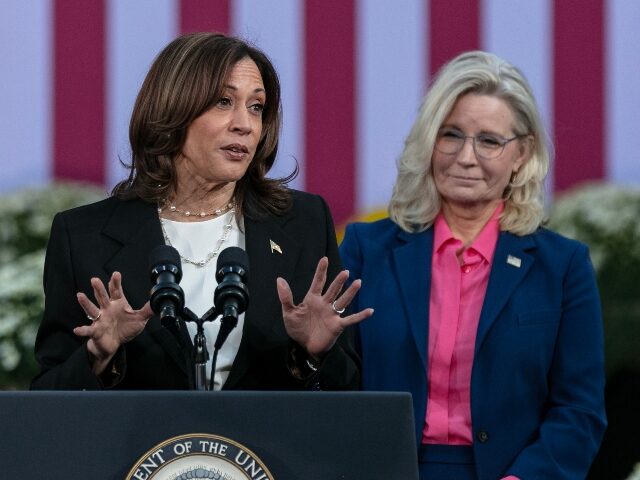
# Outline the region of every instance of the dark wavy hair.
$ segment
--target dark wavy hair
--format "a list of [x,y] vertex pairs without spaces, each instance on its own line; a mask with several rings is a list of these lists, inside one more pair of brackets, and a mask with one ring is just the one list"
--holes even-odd
[[285,185],[297,175],[297,168],[286,178],[270,179],[266,177],[276,158],[281,121],[280,83],[273,65],[264,53],[240,39],[216,33],[195,33],[178,37],[166,46],[155,59],[138,94],[132,113],[129,130],[131,150],[131,164],[124,164],[129,170],[128,178],[115,186],[111,194],[124,199],[138,198],[151,203],[160,203],[177,191],[177,178],[175,160],[182,150],[189,125],[217,102],[222,95],[225,81],[236,63],[247,58],[253,60],[259,69],[266,92],[266,101],[262,115],[262,133],[254,157],[245,174],[237,183],[234,195],[238,211],[250,217],[259,218],[268,213],[283,214],[289,207],[292,199]]

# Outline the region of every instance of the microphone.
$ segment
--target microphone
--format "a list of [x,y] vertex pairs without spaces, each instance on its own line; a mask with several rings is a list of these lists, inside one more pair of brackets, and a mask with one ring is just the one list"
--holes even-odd
[[249,261],[247,253],[239,247],[229,247],[221,251],[217,261],[216,279],[218,283],[214,293],[214,302],[217,312],[222,315],[220,329],[214,346],[216,350],[220,348],[232,330],[236,327],[239,315],[245,311],[249,302],[248,280],[249,266]]
[[149,258],[150,277],[153,284],[150,294],[150,304],[154,313],[158,315],[163,325],[174,333],[179,329],[178,320],[184,309],[184,292],[178,284],[182,278],[181,261],[178,251],[174,247],[167,245],[159,245],[150,253]]

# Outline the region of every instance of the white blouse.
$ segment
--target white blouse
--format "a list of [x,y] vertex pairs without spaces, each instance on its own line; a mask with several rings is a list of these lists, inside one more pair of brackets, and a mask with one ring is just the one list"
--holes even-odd
[[[182,262],[183,277],[180,284],[185,294],[185,306],[200,317],[213,306],[213,297],[217,282],[215,277],[217,257],[213,258],[204,266],[196,266],[185,261],[184,257],[197,261],[206,259],[209,254],[218,248],[218,253],[227,247],[236,246],[245,249],[245,236],[236,222],[234,211],[230,211],[222,216],[199,222],[180,222],[162,219],[164,230],[174,248],[180,253]],[[220,390],[229,375],[241,341],[245,314],[241,314],[237,325],[231,332],[218,353],[214,383],[214,390]],[[209,357],[207,364],[207,382],[209,382],[214,343],[217,337],[220,326],[220,317],[211,322],[204,322],[204,329]],[[231,229],[223,244],[218,247],[224,231],[224,227],[231,220]],[[192,341],[198,329],[194,322],[186,322]]]

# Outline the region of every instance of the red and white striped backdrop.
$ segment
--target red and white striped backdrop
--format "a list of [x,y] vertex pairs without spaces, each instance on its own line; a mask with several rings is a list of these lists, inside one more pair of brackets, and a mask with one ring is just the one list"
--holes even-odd
[[586,180],[603,178],[620,183],[640,185],[640,2],[633,0],[118,0],[3,0],[0,35],[0,191],[49,182],[54,178],[80,179],[110,186],[124,175],[117,156],[127,158],[127,127],[132,103],[146,71],[157,52],[178,33],[213,29],[249,38],[270,55],[280,73],[283,87],[284,126],[280,155],[273,175],[289,174],[296,158],[302,170],[295,187],[324,195],[330,203],[337,224],[356,214],[384,207],[390,195],[397,159],[430,75],[445,61],[462,50],[479,48],[495,52],[519,66],[531,81],[556,147],[557,157],[548,188],[558,192]]

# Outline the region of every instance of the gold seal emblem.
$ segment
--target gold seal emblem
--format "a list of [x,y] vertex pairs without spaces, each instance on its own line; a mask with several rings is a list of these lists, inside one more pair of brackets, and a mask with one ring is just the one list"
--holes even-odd
[[130,470],[125,480],[186,480],[203,479],[226,480],[274,480],[274,478],[262,461],[250,450],[244,446],[230,439],[215,435],[199,433],[178,436],[167,440],[147,451]]

